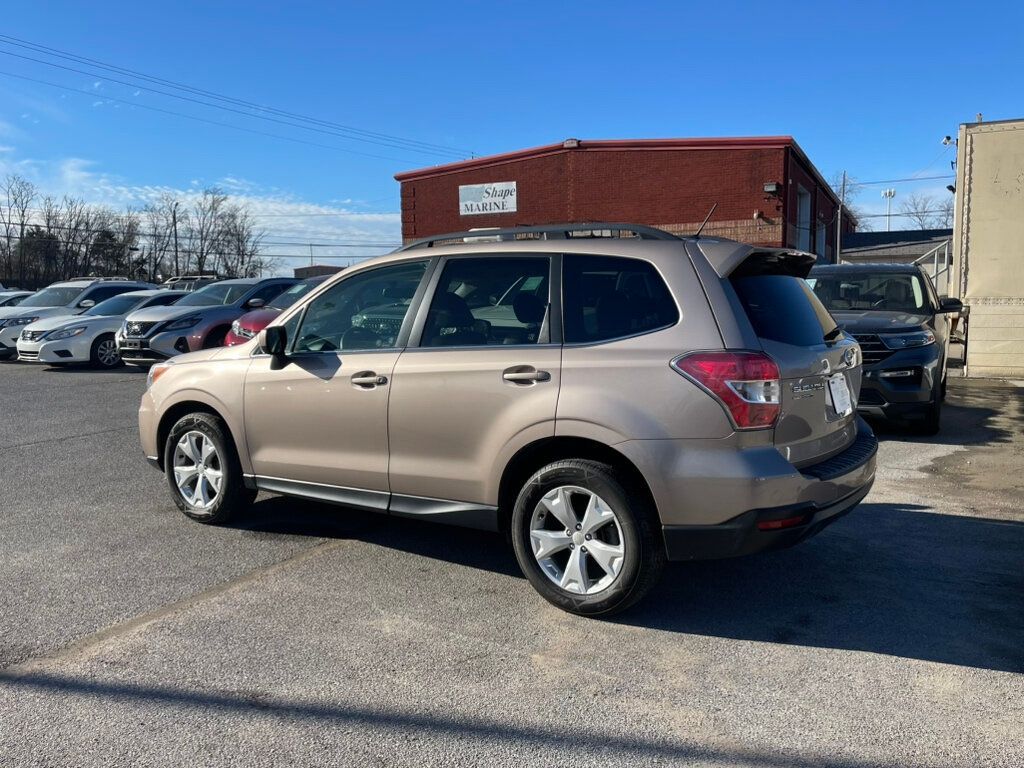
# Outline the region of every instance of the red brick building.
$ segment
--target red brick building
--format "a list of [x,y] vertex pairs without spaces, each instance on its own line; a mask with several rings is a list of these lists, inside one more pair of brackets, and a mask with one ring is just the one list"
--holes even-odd
[[[625,222],[653,225],[680,234],[694,232],[716,202],[716,209],[703,233],[764,245],[797,247],[818,253],[824,260],[833,260],[838,198],[791,136],[783,137],[582,141],[570,139],[562,143],[399,173],[404,241],[469,229],[590,221]],[[856,223],[844,217],[844,228],[851,231]]]

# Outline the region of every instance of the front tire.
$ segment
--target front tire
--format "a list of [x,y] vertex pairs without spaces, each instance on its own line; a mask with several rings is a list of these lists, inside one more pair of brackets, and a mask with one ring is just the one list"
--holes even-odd
[[116,340],[114,334],[106,334],[98,337],[92,344],[90,355],[90,362],[93,367],[104,369],[113,369],[123,365],[117,346]]
[[197,412],[185,416],[177,421],[169,432],[164,449],[164,469],[174,502],[184,514],[194,520],[208,524],[224,523],[249,506],[255,500],[256,492],[245,487],[238,456],[226,427],[219,418],[209,413]]
[[915,430],[918,434],[926,436],[933,436],[939,433],[941,424],[941,400],[937,400],[929,406],[922,421],[915,425]]
[[656,532],[656,514],[645,490],[637,488],[610,465],[590,460],[571,459],[554,462],[539,470],[526,482],[516,501],[511,520],[513,544],[519,565],[535,589],[552,604],[571,613],[588,616],[607,615],[622,611],[639,601],[659,578],[665,559],[663,546]]

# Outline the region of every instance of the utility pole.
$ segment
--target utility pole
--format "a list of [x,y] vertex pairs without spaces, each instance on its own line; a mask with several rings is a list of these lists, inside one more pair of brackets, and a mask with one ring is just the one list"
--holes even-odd
[[847,175],[844,169],[842,176],[841,191],[836,223],[836,264],[841,263],[841,238],[843,219],[843,208],[845,203],[845,199],[847,182]]
[[179,260],[178,237],[176,213],[179,202],[175,201],[172,208],[172,221],[174,244],[174,254],[175,273],[176,275],[180,273]]
[[891,225],[890,221],[891,213],[891,202],[896,192],[895,189],[889,188],[882,191],[882,196],[887,200],[886,223],[886,232],[891,231]]

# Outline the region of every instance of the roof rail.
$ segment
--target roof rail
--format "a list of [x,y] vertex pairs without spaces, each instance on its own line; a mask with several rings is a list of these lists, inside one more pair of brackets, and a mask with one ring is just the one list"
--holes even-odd
[[[396,252],[434,247],[440,244],[461,244],[467,241],[489,240],[493,238],[498,240],[555,239],[567,239],[581,237],[613,237],[612,233],[630,232],[640,239],[653,240],[681,240],[677,236],[665,231],[651,226],[623,223],[589,222],[580,223],[522,226],[506,228],[480,229],[442,234],[417,240],[399,248]],[[593,233],[609,231],[609,235],[597,235]]]
[[102,276],[90,275],[88,276],[79,276],[66,278],[66,281],[82,281],[86,280],[95,281],[126,281],[139,282],[135,278],[131,278],[123,276]]

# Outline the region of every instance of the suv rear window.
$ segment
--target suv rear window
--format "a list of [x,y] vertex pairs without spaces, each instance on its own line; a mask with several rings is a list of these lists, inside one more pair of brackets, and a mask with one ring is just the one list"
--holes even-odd
[[632,258],[580,255],[565,255],[563,268],[564,334],[566,343],[592,343],[644,333],[673,325],[680,319],[677,306],[659,273],[650,263]]
[[758,337],[792,345],[807,347],[825,343],[825,337],[835,330],[837,324],[803,279],[784,275],[758,275],[746,277],[731,278],[731,282]]

